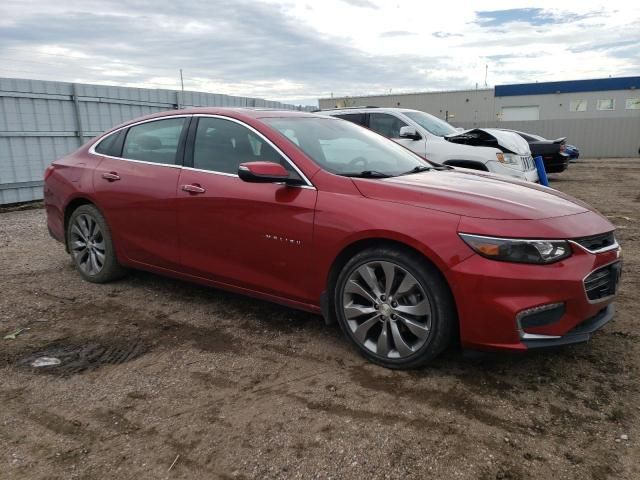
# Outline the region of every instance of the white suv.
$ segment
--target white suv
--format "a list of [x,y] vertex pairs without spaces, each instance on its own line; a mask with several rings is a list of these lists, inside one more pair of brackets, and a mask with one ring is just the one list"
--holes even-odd
[[517,134],[496,129],[482,128],[460,131],[444,121],[422,111],[398,108],[368,107],[353,107],[342,109],[319,111],[318,113],[341,118],[363,126],[391,139],[433,162],[453,166],[487,171],[533,182],[539,182],[538,174],[527,142]]

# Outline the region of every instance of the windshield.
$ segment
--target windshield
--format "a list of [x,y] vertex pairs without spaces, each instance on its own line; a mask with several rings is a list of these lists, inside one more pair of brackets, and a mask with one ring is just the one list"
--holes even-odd
[[429,168],[429,164],[420,157],[401,146],[371,131],[347,121],[334,118],[300,117],[283,117],[281,118],[264,118],[260,120],[277,130],[295,144],[320,166],[330,172],[342,175],[379,177],[400,175],[421,167]]
[[454,127],[443,120],[426,113],[417,111],[403,111],[402,113],[412,120],[419,124],[423,128],[432,134],[438,136],[443,137],[447,135],[458,133],[458,132]]

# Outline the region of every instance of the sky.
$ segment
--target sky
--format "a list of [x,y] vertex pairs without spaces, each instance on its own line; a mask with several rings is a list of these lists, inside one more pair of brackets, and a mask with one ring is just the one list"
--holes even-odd
[[179,0],[81,0],[1,0],[0,5],[0,77],[27,78],[152,88],[180,89],[179,69],[183,69],[184,89],[264,98],[297,104],[316,105],[319,97],[464,89],[502,84],[640,75],[640,2],[624,2],[484,0],[451,2],[418,0]]

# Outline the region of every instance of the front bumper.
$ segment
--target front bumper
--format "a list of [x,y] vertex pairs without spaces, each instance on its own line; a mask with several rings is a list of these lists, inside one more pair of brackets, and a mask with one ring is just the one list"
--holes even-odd
[[[573,256],[551,265],[532,265],[493,261],[477,255],[472,256],[452,268],[450,282],[458,308],[461,342],[464,348],[487,350],[524,351],[531,349],[575,343],[588,340],[593,332],[600,328],[613,318],[613,295],[593,301],[587,298],[584,281],[590,273],[603,267],[619,262],[620,249],[612,250],[597,254],[590,253],[578,246],[572,244]],[[524,332],[519,324],[518,318],[523,312],[553,304],[562,304],[563,311],[552,321],[536,326],[528,326]]]
[[563,336],[555,338],[522,340],[522,342],[528,349],[549,348],[585,342],[589,340],[594,333],[612,320],[615,314],[615,308],[613,304],[609,304],[594,316],[584,321],[573,329]]
[[545,167],[546,173],[559,173],[565,171],[569,165],[570,157],[563,153],[558,153],[551,155],[542,155]]
[[491,173],[502,175],[521,180],[535,183],[539,183],[539,178],[537,170],[535,168],[528,170],[522,170],[514,168],[509,167],[497,161],[491,161],[487,163],[487,167]]

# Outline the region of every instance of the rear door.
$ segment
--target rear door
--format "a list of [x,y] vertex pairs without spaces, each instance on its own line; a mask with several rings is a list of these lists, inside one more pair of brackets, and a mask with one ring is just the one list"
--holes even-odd
[[[221,117],[195,116],[185,162],[193,165],[184,167],[180,176],[178,194],[178,211],[182,266],[186,273],[254,290],[309,301],[301,278],[307,274],[312,254],[313,219],[317,192],[279,151],[256,131],[239,122]],[[300,186],[293,187],[274,183],[246,183],[237,176],[238,164],[251,161],[268,161],[279,162],[289,170],[291,178],[299,180]]]
[[94,186],[98,202],[110,226],[119,257],[141,264],[173,270],[178,268],[179,254],[177,228],[176,192],[189,116],[174,116],[141,123],[128,128],[125,133],[121,154],[114,156],[101,155],[103,159],[94,173]]

